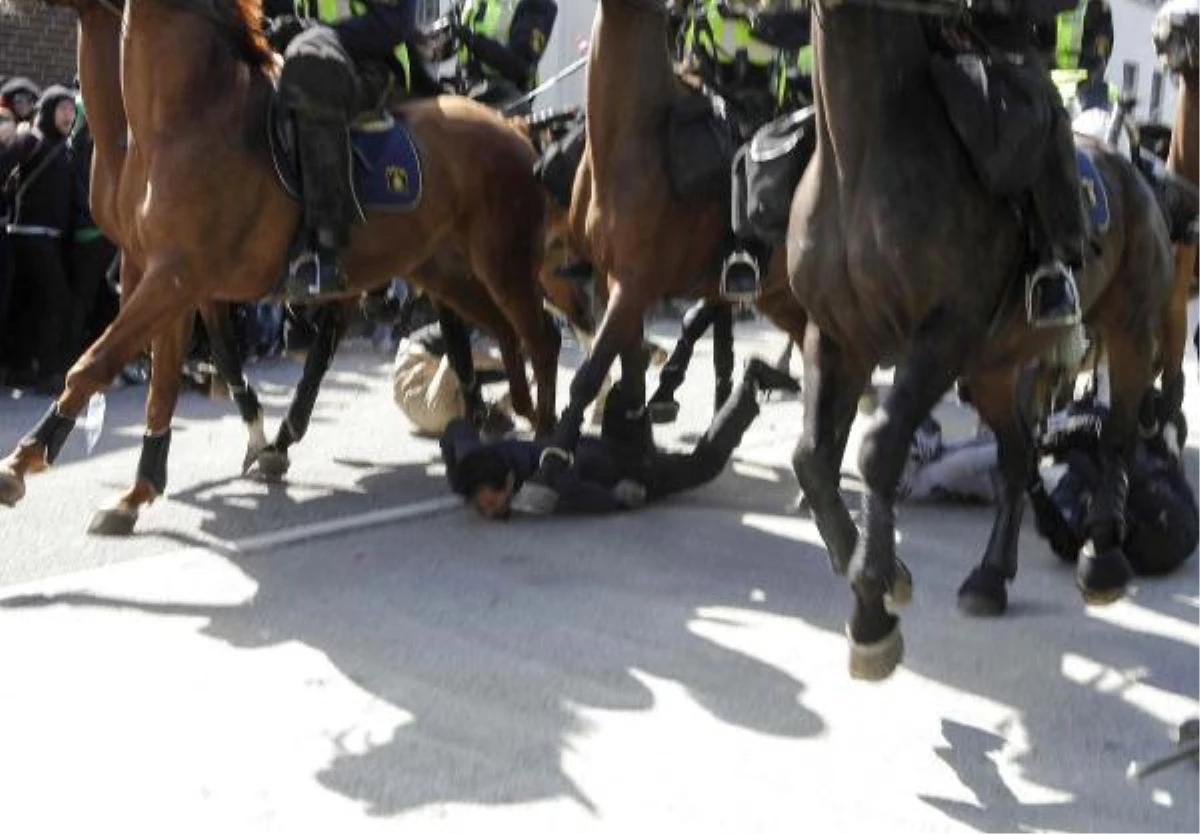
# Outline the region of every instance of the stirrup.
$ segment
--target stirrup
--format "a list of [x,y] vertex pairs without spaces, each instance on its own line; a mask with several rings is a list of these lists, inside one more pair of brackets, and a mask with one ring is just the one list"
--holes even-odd
[[[1076,326],[1081,323],[1082,319],[1078,288],[1071,270],[1059,262],[1043,265],[1027,276],[1025,290],[1025,306],[1027,322],[1033,327],[1041,329]],[[1065,281],[1071,288],[1069,292],[1072,309],[1068,314],[1051,319],[1041,319],[1039,313],[1034,309],[1037,287],[1044,279],[1059,279],[1065,277]]]
[[[721,275],[720,288],[721,295],[730,301],[745,302],[753,302],[761,292],[761,272],[757,260],[745,250],[735,250],[724,262]],[[752,293],[739,290],[734,292],[729,288],[728,279],[731,269],[740,266],[746,266],[752,270],[754,278],[754,289]]]

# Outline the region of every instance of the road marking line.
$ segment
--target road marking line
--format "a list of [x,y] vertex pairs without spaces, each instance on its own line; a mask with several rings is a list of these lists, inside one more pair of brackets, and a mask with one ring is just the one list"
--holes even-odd
[[229,542],[219,541],[214,544],[215,548],[234,554],[245,554],[329,536],[341,532],[356,531],[397,521],[408,520],[434,515],[461,506],[463,500],[457,496],[444,496],[437,498],[369,512],[322,521]]
[[92,565],[0,586],[0,600],[26,595],[48,584],[67,583],[73,586],[93,575],[111,575],[113,571],[135,570],[146,562],[171,558],[184,559],[196,555],[239,556],[325,537],[342,532],[356,532],[389,523],[432,516],[462,506],[462,498],[452,495],[309,524],[238,540],[228,541],[214,538],[179,548],[100,565]]

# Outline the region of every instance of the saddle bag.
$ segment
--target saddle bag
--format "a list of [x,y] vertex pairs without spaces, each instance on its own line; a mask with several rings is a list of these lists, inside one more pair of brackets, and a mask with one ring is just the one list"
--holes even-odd
[[814,107],[807,107],[777,119],[765,125],[739,150],[734,162],[733,203],[733,231],[739,238],[756,238],[764,243],[777,244],[785,241],[793,194],[815,150],[816,128]]
[[730,185],[730,168],[734,154],[734,145],[730,126],[706,95],[696,92],[678,99],[672,105],[667,118],[666,165],[670,187],[675,198],[681,201],[720,201],[728,198]]
[[565,209],[570,207],[576,173],[581,162],[586,143],[586,122],[581,119],[565,135],[551,144],[535,164],[534,172],[544,188],[555,201]]
[[1041,172],[1053,122],[1050,83],[1039,77],[1037,67],[1004,61],[989,61],[986,56],[968,52],[951,57],[935,54],[931,60],[931,72],[950,121],[965,147],[979,177],[987,191],[995,196],[1010,197],[1027,191]]

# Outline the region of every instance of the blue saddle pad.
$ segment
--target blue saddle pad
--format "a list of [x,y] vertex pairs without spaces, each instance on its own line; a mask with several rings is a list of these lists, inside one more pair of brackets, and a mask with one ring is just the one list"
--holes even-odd
[[1086,150],[1076,147],[1076,158],[1084,204],[1088,212],[1089,218],[1095,232],[1102,234],[1108,230],[1110,219],[1108,192],[1093,158]]
[[[354,173],[354,191],[359,205],[365,211],[402,212],[411,211],[419,205],[423,189],[423,179],[420,155],[405,123],[397,115],[390,123],[350,130]],[[290,120],[284,116],[277,103],[273,103],[269,119],[269,136],[272,156],[278,176],[285,189],[293,198],[301,199],[301,182],[294,131]]]
[[350,130],[351,142],[355,152],[355,185],[360,205],[366,210],[399,211],[410,211],[419,204],[423,186],[421,160],[408,128],[400,119],[395,119],[392,125],[378,129]]

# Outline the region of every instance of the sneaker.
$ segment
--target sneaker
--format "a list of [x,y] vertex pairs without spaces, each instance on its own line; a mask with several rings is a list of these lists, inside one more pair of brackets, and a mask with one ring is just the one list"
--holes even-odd
[[316,248],[304,252],[290,263],[287,285],[287,293],[289,301],[298,302],[309,301],[321,296],[346,292],[346,288],[338,257],[333,251],[322,248]]
[[761,283],[759,267],[756,260],[747,251],[734,251],[726,260],[722,269],[720,292],[725,299],[735,302],[751,302],[758,297]]
[[801,389],[800,383],[784,371],[779,370],[760,358],[755,357],[750,359],[746,366],[744,378],[754,384],[760,392],[783,391],[791,393],[799,393]]
[[1072,272],[1063,262],[1057,260],[1040,266],[1026,281],[1026,305],[1028,321],[1034,328],[1044,328],[1074,326],[1081,321],[1081,312],[1077,287]]

